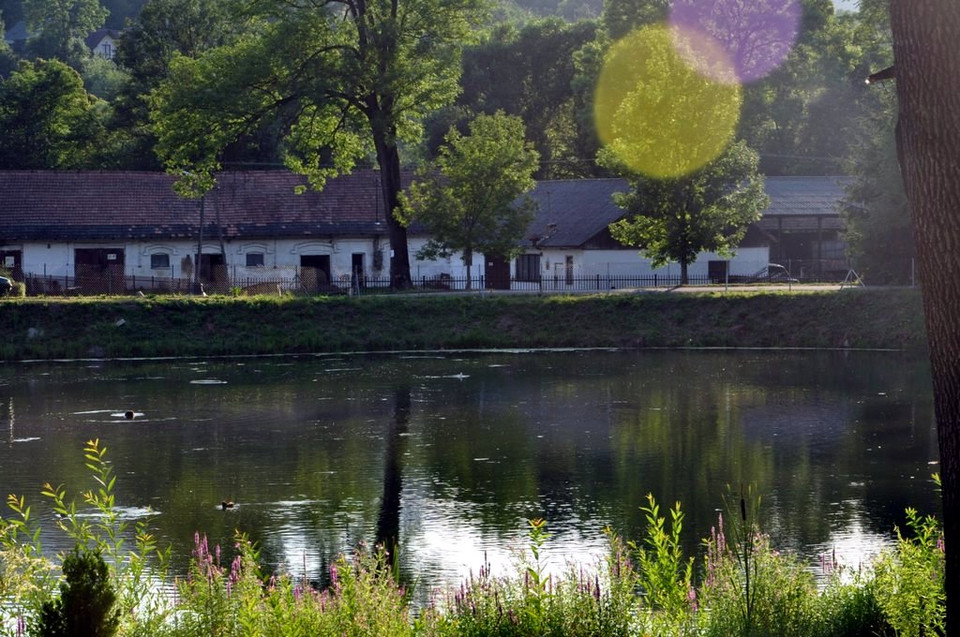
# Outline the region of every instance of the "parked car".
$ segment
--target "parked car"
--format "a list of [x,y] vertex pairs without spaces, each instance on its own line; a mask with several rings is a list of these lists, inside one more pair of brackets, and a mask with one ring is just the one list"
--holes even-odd
[[0,275],[0,296],[5,296],[9,294],[13,288],[13,281],[6,277]]

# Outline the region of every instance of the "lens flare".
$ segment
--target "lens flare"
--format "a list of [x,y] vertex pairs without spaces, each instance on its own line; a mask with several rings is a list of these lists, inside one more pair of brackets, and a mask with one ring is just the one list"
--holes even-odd
[[733,136],[739,117],[741,94],[740,86],[731,80],[732,67],[721,49],[708,47],[709,57],[701,61],[701,66],[726,81],[717,81],[698,72],[687,60],[694,52],[681,56],[674,42],[683,42],[693,36],[665,26],[650,26],[633,32],[613,45],[607,55],[595,93],[594,113],[598,134],[607,149],[632,170],[651,177],[662,178],[678,177],[695,171],[720,155]]
[[677,43],[681,55],[700,72],[718,81],[728,81],[728,76],[716,76],[709,61],[717,43],[734,65],[736,81],[748,83],[764,77],[781,64],[793,48],[798,32],[801,15],[801,9],[798,0],[674,0],[669,21],[681,38]]

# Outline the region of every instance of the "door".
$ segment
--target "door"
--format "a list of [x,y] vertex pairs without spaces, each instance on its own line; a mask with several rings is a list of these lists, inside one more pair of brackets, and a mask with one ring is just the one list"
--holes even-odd
[[506,290],[510,289],[510,266],[508,261],[501,257],[490,255],[485,255],[485,287],[488,289],[499,289]]
[[362,253],[353,253],[351,259],[351,284],[353,288],[358,290],[364,287],[365,274],[364,273],[364,259],[365,255]]
[[213,291],[224,292],[228,291],[228,280],[224,254],[201,254],[197,260],[199,264],[199,278],[201,282],[210,287]]
[[87,294],[106,294],[121,293],[125,290],[124,281],[124,249],[96,248],[94,249],[76,249],[74,262],[75,266],[75,286],[80,293]]
[[708,263],[708,276],[711,283],[724,283],[727,281],[728,265],[728,261],[724,260],[710,260]]
[[307,290],[313,292],[328,291],[331,287],[331,280],[330,259],[330,255],[301,255],[300,261],[302,285]]

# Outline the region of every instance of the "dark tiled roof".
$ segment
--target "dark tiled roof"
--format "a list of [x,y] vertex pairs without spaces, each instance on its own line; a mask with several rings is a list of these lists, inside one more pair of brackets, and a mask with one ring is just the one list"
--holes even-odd
[[[8,242],[14,240],[162,240],[192,238],[198,234],[200,201],[180,198],[173,190],[174,178],[163,173],[123,172],[0,171],[0,240]],[[217,218],[225,238],[352,236],[386,231],[377,171],[366,170],[328,181],[322,192],[310,190],[298,195],[296,189],[307,184],[305,178],[285,171],[228,172],[218,175],[218,186],[204,197],[204,233],[217,236]]]
[[764,217],[785,216],[837,216],[839,212],[838,206],[845,195],[844,186],[851,182],[851,178],[832,176],[803,177],[766,177],[765,189],[772,203],[763,212]]
[[[612,200],[613,193],[626,191],[630,188],[624,179],[585,179],[578,180],[541,181],[530,194],[539,206],[536,216],[527,233],[525,244],[537,240],[540,247],[580,247],[625,213]],[[850,178],[836,177],[766,177],[765,188],[772,202],[763,213],[764,217],[791,216],[838,216],[838,203],[844,198],[844,186]]]
[[611,196],[616,192],[623,192],[629,189],[627,182],[621,179],[582,179],[540,181],[530,195],[538,203],[538,211],[524,239],[541,247],[569,247],[580,246],[622,216],[624,211],[615,205]]
[[114,41],[118,40],[121,34],[119,30],[103,28],[94,31],[87,36],[84,41],[88,48],[92,49],[99,45],[106,36],[110,36]]

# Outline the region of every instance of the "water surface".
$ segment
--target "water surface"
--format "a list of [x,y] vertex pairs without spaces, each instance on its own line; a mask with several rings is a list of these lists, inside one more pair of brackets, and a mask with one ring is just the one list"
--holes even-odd
[[[682,501],[686,546],[693,552],[715,522],[729,488],[751,485],[762,497],[763,524],[779,548],[797,551],[813,564],[829,549],[853,565],[889,541],[906,505],[937,514],[939,505],[929,475],[938,469],[931,391],[925,361],[897,352],[617,351],[371,355],[189,361],[16,364],[0,366],[0,491],[26,495],[47,528],[42,537],[49,552],[68,547],[39,492],[43,482],[64,483],[73,494],[92,486],[81,454],[85,440],[100,438],[117,470],[117,501],[130,520],[147,518],[162,542],[173,545],[175,570],[184,570],[197,529],[227,547],[236,529],[260,543],[266,561],[319,580],[331,558],[361,542],[399,541],[402,571],[422,589],[456,581],[487,558],[499,569],[510,563],[510,551],[523,545],[526,519],[544,516],[551,532],[550,561],[559,566],[567,557],[588,562],[603,554],[605,525],[630,538],[642,537],[645,495],[652,492],[665,506]],[[237,503],[224,512],[221,501]]]

